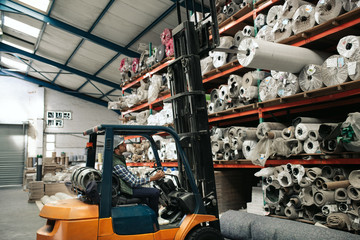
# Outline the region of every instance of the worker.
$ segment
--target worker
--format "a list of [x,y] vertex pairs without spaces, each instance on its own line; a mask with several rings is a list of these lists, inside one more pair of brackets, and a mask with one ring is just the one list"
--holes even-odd
[[127,169],[125,158],[123,154],[126,150],[126,145],[125,140],[121,139],[118,145],[114,148],[113,161],[113,172],[119,177],[120,185],[120,192],[124,194],[129,195],[133,197],[142,199],[155,213],[159,220],[159,224],[167,224],[162,218],[159,218],[159,212],[158,214],[159,206],[159,202],[160,190],[156,188],[140,187],[152,181],[159,180],[165,176],[164,172],[160,170],[156,172],[156,174],[150,177],[140,178],[136,176]]

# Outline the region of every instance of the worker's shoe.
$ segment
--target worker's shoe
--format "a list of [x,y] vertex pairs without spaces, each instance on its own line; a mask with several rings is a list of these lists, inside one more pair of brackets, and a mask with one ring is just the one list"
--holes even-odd
[[160,217],[158,217],[158,224],[160,225],[164,225],[169,224],[169,220],[164,219]]

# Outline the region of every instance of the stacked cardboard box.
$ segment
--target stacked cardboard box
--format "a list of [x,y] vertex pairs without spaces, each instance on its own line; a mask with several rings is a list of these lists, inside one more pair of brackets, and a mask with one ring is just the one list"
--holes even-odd
[[65,185],[65,183],[45,183],[45,195],[46,195],[50,196],[55,194],[59,192],[65,193],[68,194],[73,194],[71,191],[70,193],[68,189]]
[[48,173],[52,173],[54,176],[56,172],[59,172],[63,170],[64,168],[64,167],[56,163],[55,163],[53,158],[44,158],[43,163],[43,168],[42,173],[43,171],[43,176]]
[[28,189],[28,184],[31,182],[36,180],[36,169],[34,168],[29,168],[31,167],[24,169],[23,180],[23,190]]
[[29,190],[29,202],[33,202],[37,200],[40,200],[44,195],[44,182],[42,181],[31,181],[33,182],[29,182],[28,186]]

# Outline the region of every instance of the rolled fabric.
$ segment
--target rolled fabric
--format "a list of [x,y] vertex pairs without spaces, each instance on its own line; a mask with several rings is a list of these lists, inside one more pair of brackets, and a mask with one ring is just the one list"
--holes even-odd
[[257,143],[257,141],[253,140],[245,140],[244,142],[243,140],[242,151],[245,158],[245,159],[249,159],[248,158],[251,153],[251,152],[255,147]]
[[220,94],[219,89],[214,88],[211,92],[210,95],[210,101],[214,103],[215,103],[216,100],[219,99]]
[[242,30],[239,30],[234,36],[234,44],[237,48],[239,46],[241,41],[245,38],[247,37],[244,35]]
[[230,126],[228,135],[229,139],[231,139],[238,136],[238,131],[242,131],[240,130],[243,128],[234,126],[232,127],[231,128]]
[[220,24],[225,21],[227,17],[226,16],[224,13],[219,13],[218,12],[217,17],[218,24]]
[[360,51],[359,53],[360,45],[360,36],[349,35],[340,39],[337,45],[337,50],[340,55],[347,58],[359,58],[360,56]]
[[224,148],[224,142],[220,140],[216,141],[212,141],[211,144],[212,152],[215,153],[222,152]]
[[285,141],[286,145],[288,145],[288,147],[289,147],[291,151],[291,155],[297,155],[301,153],[302,151],[303,153],[303,145],[301,141],[296,139],[290,139]]
[[324,205],[321,209],[322,213],[326,216],[331,215],[329,214],[334,213],[339,211],[337,205],[333,204],[328,204],[330,205]]
[[331,86],[341,84],[347,81],[348,79],[347,59],[339,55],[333,55],[331,56],[325,60],[321,67],[321,74],[323,82],[326,86]]
[[214,112],[224,111],[223,110],[225,109],[225,105],[224,101],[220,99],[216,99],[216,101],[214,103]]
[[334,18],[340,15],[340,14],[342,10],[342,1],[332,0],[320,0],[319,2],[318,0],[315,10],[315,21],[319,24],[321,24]]
[[241,87],[240,90],[240,98],[244,101],[248,102],[258,98],[258,87],[256,86],[250,86],[248,87]]
[[281,5],[275,5],[270,8],[266,17],[266,22],[268,26],[273,27],[278,19],[280,19],[282,7]]
[[275,42],[279,42],[290,37],[292,34],[292,26],[291,19],[284,18],[286,19],[279,19],[275,24],[273,27],[272,32],[273,38]]
[[224,155],[224,160],[230,161],[228,160],[234,160],[232,158],[232,154],[233,152],[230,148],[229,150],[225,150]]
[[212,58],[209,56],[205,58],[200,61],[201,68],[201,72],[202,76],[207,73],[213,69],[214,69],[213,62]]
[[285,126],[284,124],[276,122],[263,122],[259,124],[257,128],[256,134],[259,140],[265,137],[267,132],[269,132],[275,130],[282,130]]
[[213,59],[213,66],[216,68],[218,68],[226,64],[227,56],[228,54],[224,52],[216,52],[218,51],[214,52]]
[[351,222],[348,215],[344,213],[331,213],[327,218],[327,220],[326,221],[328,226],[332,228],[343,229],[351,230]]
[[295,34],[299,33],[314,27],[315,25],[315,9],[314,5],[310,4],[306,4],[299,7],[294,14],[292,18],[293,19],[292,24],[292,29],[294,33]]
[[243,87],[256,86],[257,86],[257,82],[258,78],[257,80],[253,75],[252,72],[247,72],[247,73],[243,75],[241,84]]
[[327,204],[331,203],[335,201],[335,196],[334,191],[318,191],[314,193],[314,202],[316,206],[321,207]]
[[318,189],[322,189],[325,190],[324,185],[325,183],[330,181],[330,180],[324,177],[318,177],[314,180],[314,184]]
[[338,202],[346,202],[348,199],[347,191],[346,188],[339,188],[335,189],[335,201]]
[[172,37],[168,42],[167,41],[165,52],[167,57],[169,57],[174,55],[174,45]]
[[274,169],[273,173],[275,178],[277,178],[279,173],[283,171],[284,171],[284,166],[280,165],[281,166],[276,166]]
[[292,18],[298,8],[302,5],[308,4],[307,3],[307,2],[299,0],[286,0],[282,7],[280,14],[281,18]]
[[300,182],[303,178],[305,174],[305,168],[301,165],[293,165],[293,176],[296,177],[298,183],[300,183]]
[[338,169],[333,168],[332,166],[326,165],[327,166],[323,166],[321,172],[321,176],[328,179],[332,179],[335,175],[337,173]]
[[258,139],[256,134],[257,130],[256,128],[245,128],[247,129],[242,129],[242,130],[238,132],[238,136],[241,141],[249,140],[253,140],[257,141],[257,139]]
[[307,64],[301,71],[299,77],[299,85],[301,90],[304,91],[309,91],[317,89],[319,89],[324,86],[322,79],[321,70],[321,66],[319,65],[311,64]]
[[313,140],[314,141],[318,141],[322,139],[320,135],[318,130],[310,130],[309,133],[309,139]]
[[293,205],[289,206],[288,205],[285,209],[285,216],[286,216],[290,219],[297,219],[299,218],[299,214],[298,213]]
[[277,97],[277,86],[276,81],[273,77],[269,76],[262,80],[259,86],[259,97],[261,101],[266,101],[274,99]]
[[213,127],[211,130],[211,140],[221,140],[223,137],[223,133],[224,129],[222,128]]
[[312,167],[314,168],[310,168],[306,169],[306,176],[312,181],[314,181],[317,177],[321,175],[322,171],[321,169],[317,167]]
[[261,13],[257,15],[254,21],[254,24],[257,29],[261,29],[262,27],[266,25],[266,15]]
[[309,138],[305,140],[304,145],[304,149],[305,153],[310,154],[319,153],[320,151],[320,147],[319,142],[315,140],[315,141],[311,139],[310,140]]
[[226,10],[225,14],[227,18],[231,17],[233,15],[238,11],[239,11],[240,8],[239,5],[235,4],[232,2],[226,7]]
[[349,180],[345,180],[343,181],[325,182],[323,185],[326,190],[334,190],[340,188],[347,188],[350,184]]
[[322,120],[317,118],[305,117],[299,117],[295,118],[292,122],[292,125],[296,127],[298,124],[303,123],[308,123],[313,124],[320,123],[318,124],[322,123]]
[[283,205],[280,205],[276,206],[275,210],[275,214],[279,216],[285,216],[285,207]]
[[265,133],[265,137],[271,139],[281,138],[282,130],[272,130],[270,131],[269,131]]
[[273,43],[258,39],[251,38],[247,38],[242,40],[239,46],[239,50],[242,52],[246,52],[246,54],[242,53],[238,53],[237,56],[239,62],[242,66],[256,68],[294,73],[300,72],[305,65],[310,64],[321,64],[325,61],[323,60],[329,55],[322,53],[321,54],[305,48],[276,43]]
[[300,187],[305,188],[311,186],[312,183],[309,178],[305,177],[303,177],[299,182]]
[[340,174],[336,175],[333,177],[334,182],[335,181],[341,181],[346,179],[346,177],[344,175]]
[[328,153],[337,153],[342,152],[343,148],[343,146],[342,142],[338,142],[336,138],[332,139],[325,139],[321,141],[320,146],[321,152]]
[[292,126],[285,128],[282,130],[282,137],[285,139],[294,139],[295,137],[295,128]]
[[353,170],[350,174],[349,176],[349,180],[350,184],[356,188],[359,188],[360,190],[360,170]]
[[278,177],[279,184],[283,187],[289,187],[293,185],[294,184],[293,181],[292,177],[290,173],[286,171],[283,171],[279,173],[277,179]]
[[358,58],[350,58],[347,64],[348,74],[351,80],[359,80],[360,78],[360,56],[356,57]]
[[291,73],[284,72],[280,72],[282,73],[277,79],[277,92],[278,96],[283,97],[294,95],[300,91],[299,84],[297,76]]
[[230,144],[231,144],[231,148],[233,151],[238,150],[242,150],[242,148],[243,142],[241,141],[236,137],[234,137],[233,139],[232,137]]
[[252,26],[247,25],[247,26],[244,27],[242,31],[244,36],[250,37],[254,37],[255,35],[255,28]]
[[233,83],[235,82],[240,83],[242,82],[242,77],[238,75],[233,74],[229,76],[228,80],[227,84],[228,82],[228,86],[229,86]]
[[296,139],[303,141],[307,139],[309,134],[309,131],[312,130],[318,130],[320,125],[321,124],[305,124],[301,123],[297,125],[295,129],[295,135]]
[[273,206],[278,203],[281,199],[283,195],[283,192],[279,190],[279,189],[272,185],[267,185],[264,191],[264,194],[265,202]]
[[[319,128],[319,133],[320,137],[324,139],[330,137],[331,137],[332,133],[338,129],[340,132],[340,128],[339,124],[326,123],[322,123]],[[339,135],[341,133],[339,132],[335,132],[334,135],[335,135],[334,137]]]
[[344,10],[348,12],[353,10],[359,7],[360,5],[360,1],[356,0],[352,0],[348,1],[347,0],[343,0],[342,3]]
[[140,124],[141,125],[146,125],[147,120],[150,115],[150,110],[145,110],[141,112],[136,115],[136,122]]
[[215,108],[215,103],[209,103],[207,109],[208,110],[208,114],[212,114],[215,113],[214,106]]
[[303,206],[310,206],[314,204],[313,194],[313,190],[311,186],[306,186],[308,187],[304,187],[301,191],[300,196]]
[[261,27],[257,34],[255,38],[258,39],[264,40],[265,41],[274,42],[273,35],[271,33],[272,29],[273,28],[267,25],[266,25],[262,27]]
[[347,188],[347,194],[350,199],[355,201],[359,201],[360,199],[360,190],[351,185],[350,184]]
[[226,95],[229,93],[229,86],[225,85],[220,85],[219,88],[219,99],[224,100],[225,100]]

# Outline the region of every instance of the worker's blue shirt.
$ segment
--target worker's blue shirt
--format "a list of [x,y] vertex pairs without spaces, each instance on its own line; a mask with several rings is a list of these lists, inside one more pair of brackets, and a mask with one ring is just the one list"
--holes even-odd
[[140,178],[136,176],[127,169],[126,166],[121,165],[119,164],[120,165],[115,165],[113,171],[114,169],[115,174],[119,176],[120,178],[126,182],[132,187],[139,187],[150,182],[150,178],[148,177],[144,178]]

